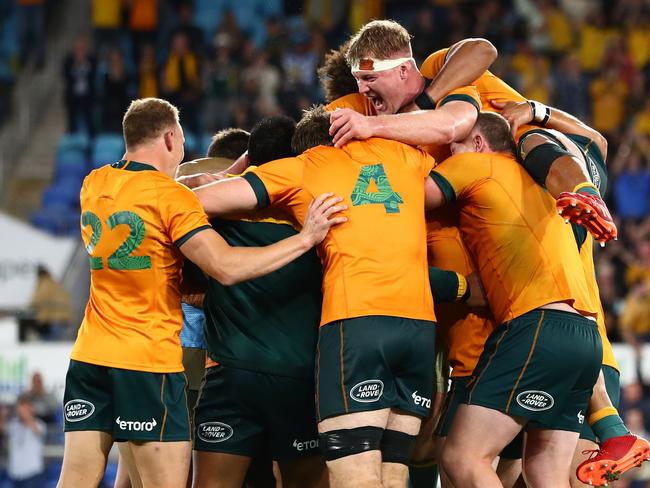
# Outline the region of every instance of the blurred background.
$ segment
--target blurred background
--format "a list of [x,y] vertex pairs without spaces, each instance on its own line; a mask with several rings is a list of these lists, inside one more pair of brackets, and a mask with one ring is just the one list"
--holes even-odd
[[[228,127],[250,128],[260,117],[283,113],[299,119],[301,110],[324,99],[315,73],[328,49],[337,47],[353,32],[374,17],[399,20],[413,36],[413,53],[419,63],[430,53],[466,37],[486,37],[498,48],[499,57],[491,69],[525,96],[567,110],[606,135],[609,142],[609,188],[606,200],[618,223],[619,240],[597,251],[597,271],[610,337],[622,369],[622,413],[631,429],[644,436],[650,425],[650,129],[650,0],[91,0],[0,0],[0,409],[0,488],[15,486],[11,480],[43,471],[42,486],[55,486],[63,450],[61,400],[69,354],[88,294],[88,260],[79,236],[79,191],[84,176],[93,168],[121,159],[123,151],[121,117],[132,98],[154,96],[166,98],[179,107],[186,138],[186,160],[204,156],[213,132]],[[20,430],[43,425],[48,431],[41,444],[24,443]],[[648,470],[642,468],[616,486],[650,486]],[[116,466],[110,464],[104,483],[111,487]]]

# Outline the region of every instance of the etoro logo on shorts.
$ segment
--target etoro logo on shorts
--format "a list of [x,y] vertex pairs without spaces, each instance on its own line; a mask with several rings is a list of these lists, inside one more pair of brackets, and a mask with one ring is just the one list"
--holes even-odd
[[65,420],[69,422],[78,422],[89,418],[95,412],[95,407],[93,403],[82,399],[74,399],[67,402],[64,406],[64,412]]
[[428,408],[432,407],[431,406],[431,400],[422,396],[420,396],[416,389],[412,394],[412,398],[415,404],[415,405],[422,406]]
[[233,436],[234,430],[228,425],[221,422],[206,422],[198,425],[197,434],[199,438],[205,442],[212,443],[216,443],[225,441]]
[[311,439],[299,441],[298,439],[294,439],[292,446],[299,452],[310,450],[317,449],[319,445],[319,439],[317,438],[315,439]]
[[542,411],[551,409],[554,404],[554,399],[548,392],[533,390],[528,390],[517,395],[516,399],[518,404],[523,408],[533,411]]
[[116,422],[121,430],[136,431],[136,432],[141,431],[151,432],[157,424],[155,418],[152,418],[151,421],[127,421],[121,420],[120,416],[117,417]]
[[350,396],[354,401],[365,403],[376,402],[382,396],[384,385],[380,379],[364,380],[350,389]]

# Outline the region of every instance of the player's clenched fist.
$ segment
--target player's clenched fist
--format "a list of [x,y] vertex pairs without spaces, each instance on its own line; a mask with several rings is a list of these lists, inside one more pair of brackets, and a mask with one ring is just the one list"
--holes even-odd
[[340,203],[343,199],[330,192],[319,196],[311,202],[301,233],[307,240],[310,245],[314,246],[322,242],[331,227],[347,221],[347,217],[341,215],[332,217],[334,215],[347,209],[347,205]]

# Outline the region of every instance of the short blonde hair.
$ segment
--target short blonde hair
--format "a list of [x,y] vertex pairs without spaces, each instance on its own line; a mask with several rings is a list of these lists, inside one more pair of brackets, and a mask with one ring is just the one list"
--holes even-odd
[[374,57],[380,59],[387,59],[391,56],[398,53],[411,55],[411,49],[410,42],[411,36],[405,28],[397,22],[390,20],[373,20],[362,27],[351,39],[346,57],[347,61],[350,66],[360,63],[361,59],[368,57]]
[[145,143],[158,137],[166,130],[176,125],[179,121],[179,112],[177,108],[166,100],[155,98],[145,98],[132,101],[123,118],[123,131],[126,148],[131,150]]

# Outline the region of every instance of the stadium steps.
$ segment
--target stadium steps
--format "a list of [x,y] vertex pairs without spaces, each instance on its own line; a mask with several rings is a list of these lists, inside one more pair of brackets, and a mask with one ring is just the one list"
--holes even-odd
[[[65,131],[65,113],[60,92],[61,86],[54,88],[59,93],[52,97],[50,105],[40,122],[31,135],[33,143],[28,146],[18,159],[11,178],[8,178],[7,200],[5,209],[11,214],[22,219],[28,219],[30,215],[40,207],[43,191],[53,177],[54,167],[58,142]],[[59,80],[55,85],[61,85]]]
[[86,0],[58,0],[56,29],[46,35],[46,66],[38,73],[29,68],[19,74],[13,96],[12,104],[15,108],[12,115],[0,132],[0,208],[25,221],[40,205],[40,195],[52,176],[57,144],[66,125],[63,101],[62,63],[66,53],[79,33],[90,31],[90,3]]

